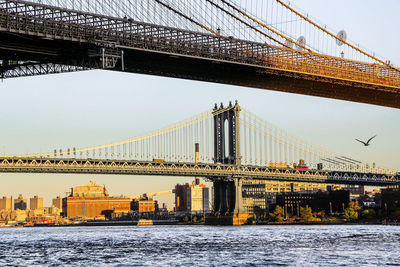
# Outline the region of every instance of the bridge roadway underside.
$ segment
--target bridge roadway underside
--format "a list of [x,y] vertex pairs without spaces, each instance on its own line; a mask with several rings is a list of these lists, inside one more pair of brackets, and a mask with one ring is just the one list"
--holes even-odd
[[233,178],[276,181],[299,182],[324,183],[329,184],[355,184],[377,186],[392,186],[400,184],[400,177],[367,173],[358,173],[339,171],[283,169],[258,166],[238,166],[226,164],[193,163],[177,162],[148,162],[129,160],[70,159],[62,159],[6,158],[0,158],[0,173],[54,173],[85,174],[132,175],[170,176],[193,177],[204,177],[212,181],[232,181]]
[[[359,83],[344,83],[339,80],[298,73],[276,70],[264,67],[242,63],[192,56],[128,47],[117,48],[124,51],[124,71],[128,72],[161,76],[211,82],[293,93],[330,98],[378,105],[396,108],[400,108],[400,96],[398,92],[365,86]],[[102,48],[88,42],[77,42],[17,34],[0,31],[0,60],[7,60],[59,64],[76,66],[88,69],[97,69],[102,67],[100,52]],[[51,73],[51,70],[43,70],[35,74],[26,72],[14,73],[12,77],[26,76]],[[0,67],[0,72],[3,73],[16,67],[12,65]],[[121,59],[113,70],[122,71]]]

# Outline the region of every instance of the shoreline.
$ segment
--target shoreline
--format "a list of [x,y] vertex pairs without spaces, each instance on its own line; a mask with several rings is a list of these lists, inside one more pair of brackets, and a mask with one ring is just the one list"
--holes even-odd
[[[207,225],[203,223],[180,222],[176,220],[161,220],[159,221],[153,221],[146,223],[141,222],[137,221],[96,221],[79,223],[71,224],[62,224],[58,225],[54,224],[37,224],[30,226],[21,226],[23,225],[11,226],[13,225],[8,226],[6,225],[0,226],[0,228],[34,227],[85,227],[108,226],[147,226],[170,225],[184,226],[193,225]],[[371,221],[345,222],[347,221],[329,221],[325,222],[262,222],[250,224],[244,224],[247,226],[306,226],[329,225],[385,225],[400,226],[400,222],[393,222]],[[215,226],[230,226],[228,225],[212,225]]]

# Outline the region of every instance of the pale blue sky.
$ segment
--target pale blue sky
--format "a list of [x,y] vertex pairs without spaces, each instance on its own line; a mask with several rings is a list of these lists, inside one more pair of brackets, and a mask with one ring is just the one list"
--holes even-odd
[[[0,154],[52,151],[56,147],[79,147],[101,144],[127,138],[169,125],[212,108],[215,102],[238,100],[241,106],[283,129],[301,138],[338,153],[394,169],[400,169],[399,151],[400,147],[400,110],[363,104],[239,87],[142,75],[102,71],[85,72],[5,80],[0,83]],[[400,25],[398,14],[400,2],[394,0],[376,1],[369,0],[333,1],[308,0],[291,2],[335,30],[345,29],[350,39],[399,65],[400,61],[398,29]],[[85,183],[91,179],[106,185],[111,195],[130,194],[168,189],[178,182],[191,182],[190,178],[89,175],[17,174],[0,174],[0,195],[11,195],[15,197],[22,192],[26,198],[37,194],[45,198],[45,204],[50,203],[51,198],[68,191],[71,186]],[[366,148],[355,142],[354,138],[367,139],[374,134],[378,135],[372,146]],[[170,205],[173,198],[164,198]]]

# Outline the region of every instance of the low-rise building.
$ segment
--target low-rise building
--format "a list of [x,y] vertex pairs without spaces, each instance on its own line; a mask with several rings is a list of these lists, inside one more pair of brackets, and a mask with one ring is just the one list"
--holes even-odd
[[131,207],[133,211],[136,211],[140,213],[148,212],[149,213],[153,213],[157,211],[158,211],[158,204],[156,200],[145,198],[147,199],[142,199],[132,200],[132,202]]
[[87,184],[72,188],[70,196],[63,198],[62,204],[63,216],[70,218],[76,218],[93,219],[104,214],[113,212],[115,213],[130,212],[131,199],[127,197],[110,197],[107,192],[105,186],[99,186],[93,181],[91,181]]
[[13,199],[12,197],[8,198],[4,196],[4,197],[0,199],[0,211],[5,210],[5,211],[9,211],[13,210]]
[[247,213],[251,214],[261,212],[269,212],[270,204],[273,204],[276,199],[276,194],[295,192],[313,192],[322,191],[326,190],[326,185],[318,183],[294,182],[269,181],[261,180],[244,180],[242,186],[243,205]]
[[[338,190],[336,191],[329,191],[307,192],[292,192],[280,193],[276,195],[276,202],[274,206],[280,205],[284,209],[285,213],[294,216],[300,216],[300,207],[309,207],[315,212],[319,212],[324,211],[326,214],[342,212],[348,207],[350,199],[350,195],[348,191],[344,190]],[[269,210],[273,210],[272,206]]]

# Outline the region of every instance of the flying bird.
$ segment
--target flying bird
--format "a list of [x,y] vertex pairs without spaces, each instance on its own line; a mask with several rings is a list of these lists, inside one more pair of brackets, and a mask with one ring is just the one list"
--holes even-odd
[[362,143],[363,144],[365,145],[363,146],[369,146],[370,144],[369,143],[372,139],[376,137],[378,135],[376,135],[374,136],[367,140],[369,141],[365,142],[358,139],[354,139],[357,141]]

